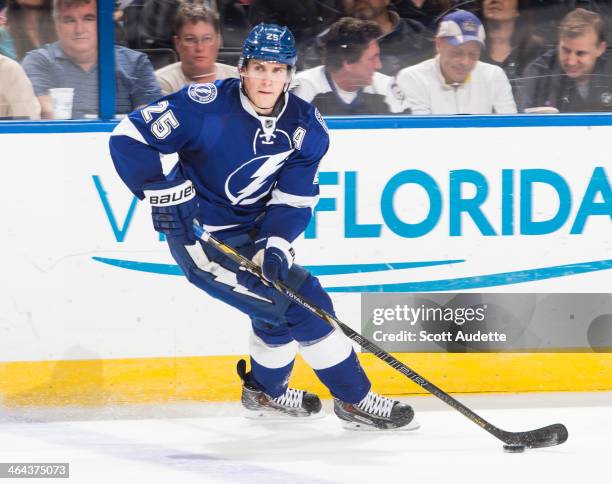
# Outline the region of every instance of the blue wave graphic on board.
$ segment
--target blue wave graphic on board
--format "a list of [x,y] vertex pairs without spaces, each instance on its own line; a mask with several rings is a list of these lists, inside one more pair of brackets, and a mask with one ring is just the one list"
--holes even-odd
[[344,292],[348,293],[359,292],[422,292],[451,291],[517,284],[586,273],[604,270],[612,269],[612,259],[587,262],[509,272],[459,278],[428,281],[354,286],[326,287],[327,292]]
[[[523,283],[612,269],[612,259],[586,262],[500,273],[450,279],[369,285],[325,287],[328,292],[340,293],[383,292],[420,292],[451,291],[489,287]],[[457,260],[391,263],[305,266],[313,275],[331,275],[360,273],[402,269],[461,263],[466,261]],[[176,265],[93,257],[95,261],[126,269],[165,275],[182,275],[181,269]]]
[[[359,264],[303,266],[312,274],[316,276],[350,274],[416,268],[451,264],[464,262],[466,260],[442,260],[440,261],[406,262],[392,263],[381,263]],[[126,269],[151,273],[167,275],[183,275],[183,273],[178,265],[143,262],[97,257],[92,257],[96,261]]]

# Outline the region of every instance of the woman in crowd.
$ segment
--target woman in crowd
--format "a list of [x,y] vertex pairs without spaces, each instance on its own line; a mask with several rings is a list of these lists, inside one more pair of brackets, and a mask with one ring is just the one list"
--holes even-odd
[[505,72],[510,81],[521,77],[525,67],[545,50],[544,40],[535,34],[531,8],[528,0],[482,0],[481,16],[486,32],[486,49],[482,52],[481,61],[486,62],[500,66]]

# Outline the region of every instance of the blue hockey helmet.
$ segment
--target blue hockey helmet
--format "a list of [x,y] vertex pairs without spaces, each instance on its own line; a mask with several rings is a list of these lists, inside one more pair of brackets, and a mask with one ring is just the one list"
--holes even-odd
[[270,62],[274,62],[285,64],[291,68],[295,66],[297,59],[297,52],[294,37],[288,27],[271,24],[260,23],[252,29],[243,44],[242,54],[239,63],[239,70],[245,65],[245,61],[249,59],[257,59]]

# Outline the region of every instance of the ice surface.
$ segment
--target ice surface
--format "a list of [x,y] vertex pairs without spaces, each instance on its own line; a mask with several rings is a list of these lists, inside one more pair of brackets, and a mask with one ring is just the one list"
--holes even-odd
[[331,409],[331,401],[323,404],[328,416],[319,420],[286,423],[246,420],[238,404],[179,404],[115,407],[111,408],[9,409],[0,407],[0,445],[2,462],[70,462],[70,483],[271,483],[436,483],[440,482],[480,484],[553,482],[558,483],[609,482],[612,477],[609,461],[612,426],[612,392],[588,393],[464,395],[457,397],[495,425],[510,431],[529,430],[560,421],[568,427],[570,436],[567,443],[553,448],[529,450],[522,454],[510,454],[502,452],[502,443],[449,407],[432,397],[403,398],[414,406],[421,429],[411,432],[353,432],[342,429]]

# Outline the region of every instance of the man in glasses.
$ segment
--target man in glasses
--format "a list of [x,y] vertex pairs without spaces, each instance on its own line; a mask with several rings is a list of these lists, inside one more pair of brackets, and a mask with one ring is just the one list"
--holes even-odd
[[170,94],[191,83],[205,83],[230,77],[239,77],[236,67],[217,62],[218,51],[221,43],[219,18],[217,13],[200,5],[185,3],[179,9],[175,21],[175,29],[174,44],[181,62],[174,63],[157,70],[156,75],[164,94]]

